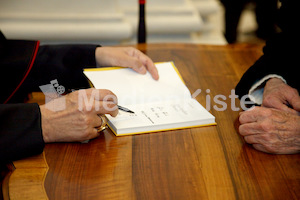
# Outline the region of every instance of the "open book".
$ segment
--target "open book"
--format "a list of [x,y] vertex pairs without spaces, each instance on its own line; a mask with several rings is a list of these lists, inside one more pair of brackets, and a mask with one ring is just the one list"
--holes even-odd
[[115,93],[118,98],[118,104],[133,111],[134,114],[120,111],[117,117],[106,116],[108,119],[108,124],[114,134],[118,136],[162,131],[211,125],[215,125],[215,117],[208,112],[202,105],[192,98],[190,93],[173,62],[155,63],[160,77],[158,81],[154,80],[149,73],[143,75],[139,74],[128,68],[105,68],[85,69],[84,72],[96,89],[108,89]]

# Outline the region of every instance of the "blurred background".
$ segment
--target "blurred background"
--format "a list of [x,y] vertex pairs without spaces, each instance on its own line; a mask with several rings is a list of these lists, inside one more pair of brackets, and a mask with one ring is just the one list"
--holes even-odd
[[[0,0],[0,29],[8,39],[27,39],[40,40],[42,44],[57,43],[96,43],[104,45],[133,44],[137,43],[137,30],[139,7],[138,0],[23,0]],[[248,0],[202,0],[147,0],[146,7],[147,43],[164,43],[169,42],[210,44],[223,45],[228,43],[262,43],[267,36],[257,34],[258,27],[256,18],[257,16],[257,2]],[[278,0],[274,0],[276,6]],[[238,2],[243,4],[236,6]]]

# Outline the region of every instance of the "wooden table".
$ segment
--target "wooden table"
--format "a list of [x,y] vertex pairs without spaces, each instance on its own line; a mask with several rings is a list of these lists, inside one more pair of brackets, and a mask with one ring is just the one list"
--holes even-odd
[[[271,155],[257,151],[244,142],[243,138],[238,135],[237,130],[238,125],[237,120],[239,112],[230,110],[231,100],[229,96],[243,73],[262,53],[261,46],[243,45],[221,46],[209,46],[185,44],[150,44],[136,46],[152,58],[155,62],[166,61],[174,61],[192,94],[198,89],[203,90],[196,98],[205,107],[207,95],[214,96],[220,94],[225,95],[228,109],[224,111],[217,111],[212,107],[211,112],[216,118],[217,126],[196,128],[123,137],[116,137],[108,129],[98,138],[91,141],[87,144],[71,143],[47,144],[42,155],[14,162],[14,172],[4,180],[4,196],[19,199],[31,198],[36,199],[40,198],[59,199],[151,199],[256,199],[300,199],[300,155]],[[44,103],[42,94],[34,94],[34,100]],[[237,99],[234,106],[240,106]],[[220,106],[212,100],[212,105]],[[205,89],[211,89],[208,94]]]

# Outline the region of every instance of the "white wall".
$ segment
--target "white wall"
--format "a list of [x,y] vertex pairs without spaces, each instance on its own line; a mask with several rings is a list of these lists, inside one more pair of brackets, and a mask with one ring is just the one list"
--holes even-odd
[[[136,38],[138,15],[138,0],[0,0],[0,28],[8,38],[31,39],[38,39],[45,43],[78,42],[92,42],[112,44],[129,43],[136,43]],[[207,30],[206,18],[207,14],[202,16],[199,12],[199,5],[194,2],[199,0],[148,0],[146,10],[147,14],[146,18],[148,38],[147,42],[195,42],[191,35],[196,33],[198,34]],[[217,0],[201,0],[207,2],[214,2]],[[218,41],[223,41],[221,32]],[[214,13],[218,12],[215,9]]]

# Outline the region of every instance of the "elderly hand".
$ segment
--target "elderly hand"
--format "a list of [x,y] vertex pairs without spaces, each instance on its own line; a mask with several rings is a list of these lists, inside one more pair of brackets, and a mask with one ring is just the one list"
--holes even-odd
[[284,83],[281,79],[277,78],[273,78],[269,80],[268,80],[264,88],[263,99],[262,106],[272,108],[276,108],[280,110],[289,112],[295,114],[299,114],[300,110],[300,98],[299,94],[297,90]]
[[[117,97],[109,90],[88,89],[86,90],[80,90],[59,98],[52,100],[44,105],[40,106],[42,123],[42,132],[45,143],[56,142],[68,142],[85,141],[97,137],[99,134],[97,129],[102,123],[102,119],[97,115],[104,114],[109,114],[115,117],[118,113],[117,102]],[[48,108],[54,108],[60,105],[65,105],[64,108],[58,111],[54,111]]]
[[300,153],[300,116],[293,114],[289,112],[275,109],[271,108],[259,107],[254,107],[254,108],[240,113],[239,120],[241,124],[239,128],[239,132],[244,138],[247,143],[252,144],[255,149],[265,152],[270,153],[281,154],[285,154]]
[[159,77],[158,72],[152,60],[147,56],[140,51],[132,47],[98,47],[95,52],[96,62],[97,60],[98,65],[103,66],[113,66],[128,67],[141,74],[145,74],[148,70],[151,75],[152,75],[153,79],[158,80]]

